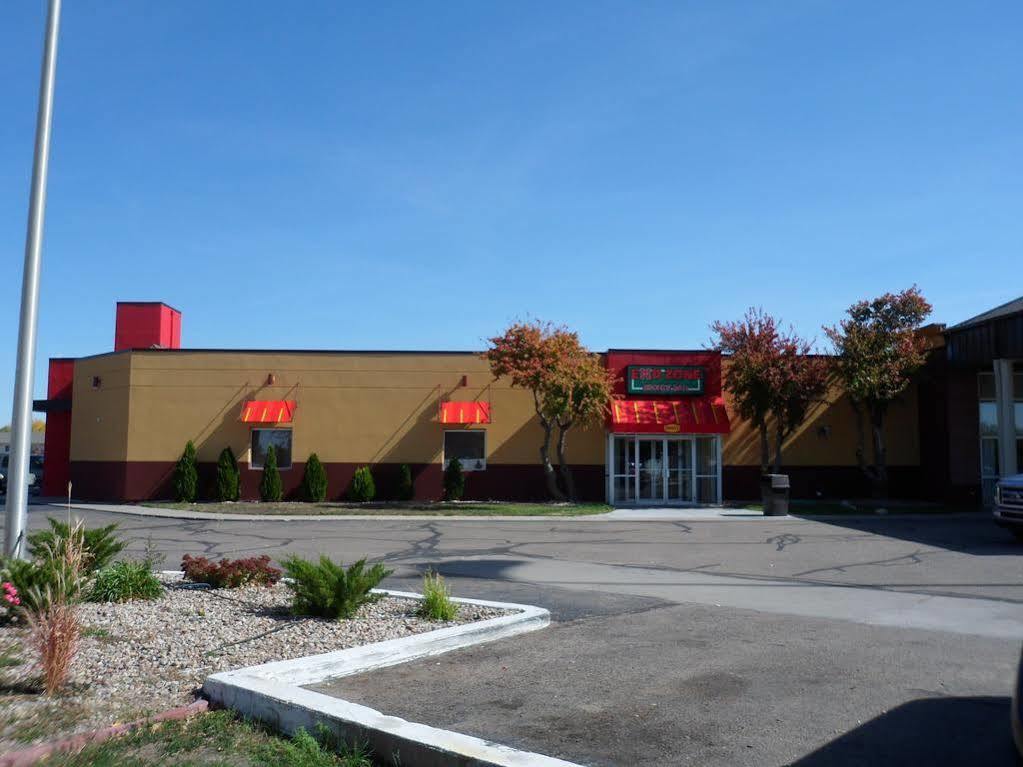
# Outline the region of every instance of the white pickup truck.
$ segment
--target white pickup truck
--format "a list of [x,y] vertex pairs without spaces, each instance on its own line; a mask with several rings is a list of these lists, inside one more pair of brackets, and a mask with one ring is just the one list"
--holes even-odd
[[1010,530],[1019,540],[1023,540],[1023,474],[1018,474],[1000,479],[996,485],[993,515],[996,523]]

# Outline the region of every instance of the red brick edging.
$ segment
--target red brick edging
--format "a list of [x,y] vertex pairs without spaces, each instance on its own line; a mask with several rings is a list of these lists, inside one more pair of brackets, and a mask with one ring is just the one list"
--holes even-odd
[[102,742],[111,738],[124,735],[140,727],[151,723],[184,719],[207,710],[208,704],[207,700],[199,699],[188,705],[168,710],[153,716],[127,723],[119,724],[63,739],[40,744],[29,748],[5,754],[0,757],[0,767],[28,767],[55,753],[79,751],[88,745]]

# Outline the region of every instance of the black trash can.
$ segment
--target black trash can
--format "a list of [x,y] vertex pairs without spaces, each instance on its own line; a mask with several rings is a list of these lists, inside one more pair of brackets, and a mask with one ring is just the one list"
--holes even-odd
[[790,488],[788,475],[780,474],[764,474],[762,478],[762,490],[763,512],[765,516],[784,516],[789,514],[789,500]]

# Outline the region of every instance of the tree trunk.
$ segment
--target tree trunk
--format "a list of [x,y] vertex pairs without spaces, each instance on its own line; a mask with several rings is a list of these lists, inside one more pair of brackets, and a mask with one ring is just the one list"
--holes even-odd
[[776,422],[774,459],[772,470],[774,474],[781,474],[783,444],[785,435],[783,422],[779,419]]
[[770,454],[768,434],[768,429],[765,421],[761,421],[758,426],[761,450],[761,474],[766,474],[770,463]]
[[562,484],[569,499],[575,502],[576,494],[571,469],[567,461],[565,452],[567,432],[572,423],[565,425],[559,424],[559,430],[557,444],[557,456],[559,463],[559,472],[562,480]]
[[564,501],[565,497],[559,488],[557,482],[557,477],[550,458],[550,446],[553,426],[543,422],[544,434],[544,439],[540,450],[540,454],[548,490],[548,491],[554,501]]
[[889,493],[889,480],[886,461],[886,448],[884,440],[884,422],[886,413],[883,405],[878,404],[871,407],[871,420],[874,475],[872,479],[873,498],[887,498]]

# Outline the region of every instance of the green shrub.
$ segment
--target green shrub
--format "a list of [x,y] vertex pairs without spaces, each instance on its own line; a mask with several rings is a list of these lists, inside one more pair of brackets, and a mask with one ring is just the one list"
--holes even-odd
[[401,464],[399,468],[399,475],[396,496],[398,500],[406,501],[414,499],[414,487],[411,470],[408,464]]
[[423,577],[423,598],[419,610],[420,615],[431,620],[440,621],[452,621],[457,617],[460,606],[451,599],[450,591],[442,576],[429,570]]
[[[85,573],[93,573],[107,566],[115,556],[125,548],[127,543],[119,539],[115,533],[119,525],[115,523],[102,527],[82,529],[83,569]],[[41,559],[49,557],[51,553],[62,556],[66,553],[66,546],[72,532],[67,522],[51,517],[47,519],[51,529],[34,532],[27,537],[27,545],[30,556],[34,559]]]
[[451,501],[456,501],[461,499],[464,493],[465,479],[460,460],[456,458],[452,458],[445,469],[443,478],[444,500]]
[[222,450],[218,459],[216,479],[217,497],[219,501],[238,501],[240,493],[240,474],[236,459],[232,449],[229,445]]
[[280,502],[283,496],[282,482],[278,468],[275,448],[272,444],[267,450],[260,485],[260,497],[263,502]]
[[306,462],[302,485],[304,498],[311,502],[321,502],[326,499],[328,484],[328,479],[325,470],[316,453],[312,453]]
[[377,601],[381,597],[370,591],[393,572],[378,563],[367,569],[365,559],[359,560],[346,569],[343,565],[334,563],[326,556],[321,555],[318,563],[293,555],[281,561],[289,580],[285,581],[293,593],[292,609],[294,613],[334,619],[351,618],[361,606]]
[[0,582],[9,582],[16,588],[20,603],[20,608],[29,613],[37,612],[52,601],[72,603],[80,599],[83,586],[82,579],[67,566],[65,562],[59,559],[46,558],[34,560],[25,560],[10,558],[0,563]]
[[164,587],[145,562],[122,560],[100,570],[97,574],[88,596],[88,601],[99,602],[121,602],[137,599],[149,600],[158,598],[164,593]]
[[372,474],[369,468],[364,466],[356,470],[353,476],[348,493],[348,497],[350,501],[362,503],[370,501],[374,498],[376,493],[375,484]]
[[113,535],[116,525],[86,530],[81,522],[77,521],[72,525],[50,518],[50,530],[38,532],[30,536],[27,542],[31,560],[11,558],[0,561],[0,582],[10,582],[16,590],[20,603],[19,607],[25,614],[38,616],[52,607],[67,606],[76,602],[89,590],[91,575],[97,566],[103,566],[126,545]]
[[197,494],[198,478],[196,452],[194,444],[189,440],[186,444],[184,452],[178,461],[175,467],[173,482],[174,494],[177,501],[190,503],[195,501]]

